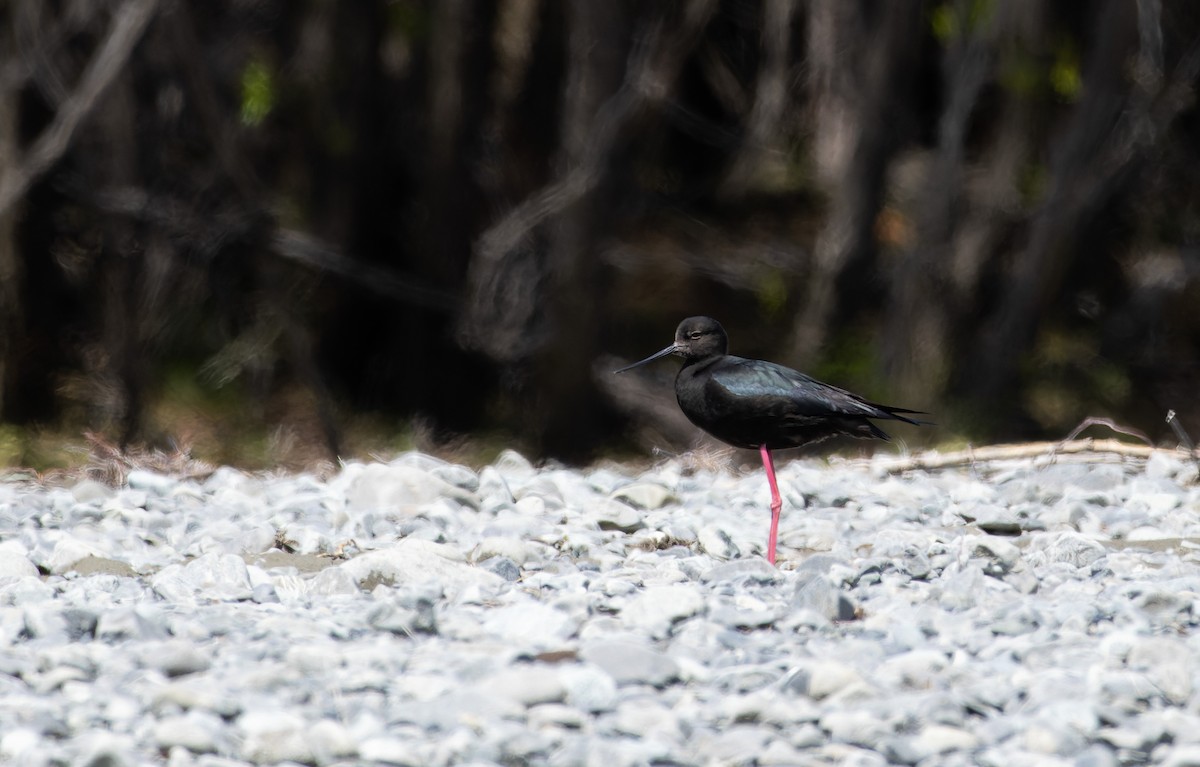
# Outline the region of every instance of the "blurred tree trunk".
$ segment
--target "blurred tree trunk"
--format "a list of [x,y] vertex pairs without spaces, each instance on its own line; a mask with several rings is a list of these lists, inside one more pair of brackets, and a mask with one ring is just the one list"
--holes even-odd
[[907,116],[908,89],[916,69],[923,5],[916,0],[877,3],[866,0],[812,0],[808,18],[809,96],[813,117],[813,156],[818,184],[829,193],[824,223],[815,245],[812,267],[803,289],[802,307],[791,332],[790,359],[813,360],[824,344],[837,315],[842,282],[854,279],[853,273],[867,265],[874,255],[874,226],[881,202],[884,176],[889,157],[902,142]]
[[[117,426],[121,448],[128,446],[141,426],[148,375],[145,341],[148,329],[156,319],[145,314],[143,300],[147,270],[144,262],[146,245],[135,224],[114,215],[102,223],[95,296],[102,304],[101,353],[91,358],[99,365],[91,371],[94,395],[104,411],[103,420],[111,419]],[[90,155],[98,164],[86,174],[101,188],[135,188],[140,186],[137,140],[138,106],[134,95],[131,76],[127,72],[119,75],[93,117],[96,130],[90,137],[101,150]]]
[[[1081,255],[1077,242],[1090,230],[1105,207],[1128,187],[1145,158],[1181,111],[1191,103],[1200,56],[1195,40],[1169,80],[1163,77],[1161,7],[1157,2],[1129,3],[1107,0],[1096,17],[1095,40],[1084,68],[1082,97],[1053,152],[1047,192],[1031,222],[1028,239],[1018,253],[1000,297],[998,309],[986,323],[966,374],[972,396],[985,401],[1012,394],[1023,351],[1029,349],[1040,324],[1062,298],[1069,270]],[[1134,60],[1136,76],[1130,84],[1126,62]],[[1184,89],[1188,96],[1172,96],[1173,89]]]
[[[951,11],[957,20],[953,38],[945,42],[941,69],[944,103],[938,124],[938,147],[924,169],[925,176],[916,200],[912,201],[917,225],[916,237],[899,259],[891,280],[886,318],[882,324],[881,355],[896,400],[917,403],[943,390],[952,367],[952,350],[948,336],[952,321],[959,320],[965,310],[962,294],[974,292],[974,279],[962,290],[957,290],[952,276],[954,240],[963,214],[970,208],[965,202],[967,128],[982,89],[993,72],[997,28],[1005,25],[1014,12],[1027,12],[1028,1],[997,4],[979,18],[974,15],[975,0],[955,0]],[[1020,126],[1006,126],[1020,134],[1028,133]]]
[[[982,157],[962,180],[960,219],[951,237],[942,272],[949,317],[946,321],[950,354],[961,353],[974,346],[983,282],[995,268],[1023,214],[1022,176],[1029,172],[1037,147],[1043,138],[1034,127],[1039,121],[1034,99],[1027,93],[1004,88],[991,143],[985,146]],[[1045,17],[1049,9],[1042,0],[1015,0],[995,7],[996,16],[988,20],[993,24],[995,51],[1043,51],[1049,23]]]
[[[890,313],[885,326],[883,360],[899,385],[898,396],[907,396],[917,403],[929,403],[931,397],[944,398],[950,388],[962,385],[966,360],[974,356],[981,319],[1014,238],[1025,222],[1029,176],[1047,131],[1046,108],[1035,92],[999,82],[995,116],[974,162],[962,156],[957,188],[940,188],[936,172],[932,172],[918,202],[919,235],[913,252],[917,263],[901,265],[895,310],[903,299],[914,314]],[[1015,0],[995,5],[971,38],[962,42],[971,47],[986,41],[995,71],[1014,64],[1012,57],[1048,49],[1052,8],[1039,0]],[[942,71],[947,90],[947,110],[952,108],[956,92],[965,93],[977,54],[964,51],[963,71],[954,72],[950,49]],[[967,428],[978,427],[995,408],[975,408],[966,415]],[[928,227],[925,215],[939,212],[951,212],[950,228]],[[937,168],[948,150],[945,119],[940,123]]]
[[[608,298],[600,267],[599,248],[605,238],[604,223],[611,220],[615,208],[617,187],[611,171],[619,159],[611,153],[593,170],[597,174],[590,192],[567,204],[549,226],[547,256],[548,278],[542,304],[552,330],[534,365],[533,432],[538,452],[579,460],[587,457],[610,406],[594,385],[591,365],[597,351],[601,328],[599,308]],[[630,21],[623,3],[596,3],[591,0],[569,0],[566,11],[568,58],[557,167],[571,168],[585,165],[591,152],[596,122],[605,103],[620,87],[624,74]]]
[[761,43],[763,51],[754,91],[754,101],[748,115],[742,141],[721,184],[720,194],[736,199],[750,190],[767,184],[771,176],[779,176],[786,172],[785,167],[791,160],[786,142],[793,135],[792,131],[783,129],[784,119],[794,102],[794,91],[791,85],[791,43],[797,0],[763,0]]
[[[491,36],[495,24],[496,4],[456,0],[435,0],[430,4],[431,22],[425,92],[427,111],[423,128],[427,151],[421,159],[415,196],[428,219],[404,260],[426,283],[451,295],[458,295],[466,273],[483,200],[477,169],[480,152],[480,130],[487,114],[489,75],[495,62]],[[452,343],[454,315],[411,305],[400,306],[397,337],[404,345],[393,353],[415,356],[446,375],[401,376],[402,396],[420,411],[436,413],[441,422],[459,426],[469,421],[458,414],[473,411],[481,381],[473,363]]]
[[[0,417],[11,419],[10,405],[13,393],[17,390],[19,377],[18,349],[25,335],[22,304],[22,275],[16,239],[16,223],[21,207],[19,203],[0,211]],[[20,63],[15,54],[18,49],[16,37],[16,14],[23,11],[16,6],[29,4],[16,0],[0,7],[0,26],[3,49],[12,53],[0,59],[0,105],[6,105],[0,111],[0,168],[12,168],[17,165],[20,154],[18,127],[20,78],[16,70]]]

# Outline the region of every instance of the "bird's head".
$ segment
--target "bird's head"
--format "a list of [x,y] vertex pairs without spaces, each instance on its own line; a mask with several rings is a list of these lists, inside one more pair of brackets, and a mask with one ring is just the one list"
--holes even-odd
[[676,331],[674,343],[647,358],[615,371],[620,373],[669,355],[678,355],[689,361],[697,360],[726,354],[728,342],[724,328],[713,318],[701,316],[687,318],[681,322]]

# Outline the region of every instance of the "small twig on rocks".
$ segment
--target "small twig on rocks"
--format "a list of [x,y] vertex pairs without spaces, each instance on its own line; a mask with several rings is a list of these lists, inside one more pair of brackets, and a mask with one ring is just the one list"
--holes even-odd
[[1177,437],[1189,452],[1194,452],[1194,444],[1190,437],[1177,419],[1174,409],[1169,409],[1166,416],[1166,421],[1171,427]]
[[295,554],[299,544],[294,540],[288,538],[285,528],[277,528],[273,542],[273,547],[289,554]]
[[1166,421],[1171,427],[1179,440],[1186,449],[1197,467],[1200,472],[1200,456],[1197,456],[1194,444],[1190,437],[1177,418],[1174,409],[1169,409],[1166,416]]
[[349,539],[338,544],[333,552],[327,553],[323,552],[318,554],[318,556],[324,556],[336,560],[345,560],[350,559],[352,555],[351,550],[361,551],[360,547],[354,539]]

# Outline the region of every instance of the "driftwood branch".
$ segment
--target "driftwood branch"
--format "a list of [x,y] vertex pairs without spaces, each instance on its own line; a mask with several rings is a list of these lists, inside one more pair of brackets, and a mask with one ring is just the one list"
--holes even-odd
[[1061,442],[1038,442],[980,447],[945,453],[930,452],[893,459],[874,459],[870,464],[893,475],[913,471],[931,471],[953,468],[970,467],[1002,461],[1033,459],[1038,466],[1054,463],[1061,456],[1080,456],[1087,460],[1103,461],[1113,457],[1124,458],[1148,459],[1155,451],[1183,458],[1190,458],[1187,451],[1121,442],[1114,439],[1085,439]]
[[1115,432],[1136,438],[1149,446],[1153,446],[1152,442],[1145,433],[1133,428],[1120,426],[1111,419],[1102,417],[1087,417],[1079,425],[1068,434],[1063,443],[1070,442],[1086,429],[1095,425],[1105,426]]
[[[884,471],[894,474],[917,470],[934,470],[972,466],[1000,461],[1033,459],[1038,466],[1054,463],[1061,456],[1078,456],[1087,461],[1103,461],[1113,457],[1145,459],[1157,451],[1196,461],[1195,453],[1190,440],[1175,419],[1174,411],[1169,411],[1166,419],[1180,437],[1183,447],[1173,449],[1155,447],[1149,437],[1139,430],[1118,425],[1112,419],[1101,417],[1087,417],[1060,442],[1040,442],[972,448],[948,453],[929,452],[882,461]],[[1139,439],[1143,444],[1132,444],[1112,439],[1076,439],[1081,432],[1094,425],[1103,425],[1115,432]]]
[[50,126],[35,141],[22,162],[0,175],[0,214],[6,212],[68,149],[78,128],[124,67],[158,7],[158,0],[129,0],[116,11],[108,36],[82,76],[76,88],[63,103]]

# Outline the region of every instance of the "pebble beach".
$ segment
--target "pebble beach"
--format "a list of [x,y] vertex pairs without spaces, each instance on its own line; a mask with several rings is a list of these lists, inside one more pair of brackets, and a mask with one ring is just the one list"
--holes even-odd
[[1172,450],[1135,458],[1099,454],[1020,458],[926,470],[898,470],[896,457],[779,461],[782,508],[778,568],[765,562],[769,491],[761,470],[736,471],[731,460],[668,459],[648,469],[537,467],[511,450],[478,470],[410,452],[387,462],[347,463],[331,475],[251,475],[225,467],[191,480],[135,469],[117,488],[86,478],[56,488],[20,480],[0,484],[0,763],[7,765],[355,765],[945,765],[1200,766],[1200,494],[1196,465]]

